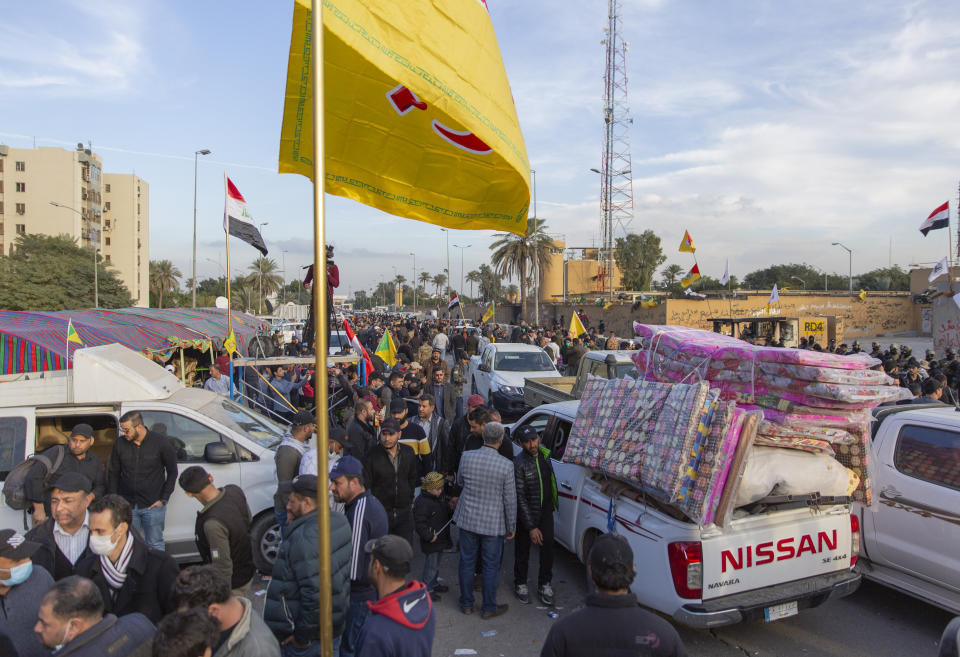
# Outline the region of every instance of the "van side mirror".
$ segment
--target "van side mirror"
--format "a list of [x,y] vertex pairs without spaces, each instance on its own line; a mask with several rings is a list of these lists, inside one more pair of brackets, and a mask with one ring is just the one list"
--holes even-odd
[[211,464],[221,464],[232,463],[236,461],[236,455],[223,441],[207,443],[204,448],[204,460]]

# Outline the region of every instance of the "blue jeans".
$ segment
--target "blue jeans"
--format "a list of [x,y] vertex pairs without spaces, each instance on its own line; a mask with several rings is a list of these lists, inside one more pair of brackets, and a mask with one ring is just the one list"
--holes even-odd
[[438,582],[439,576],[439,566],[442,555],[442,552],[435,552],[424,555],[424,564],[422,576],[422,580],[429,592],[433,592]]
[[151,509],[140,507],[134,507],[132,511],[134,528],[140,532],[149,547],[161,551],[165,551],[165,544],[163,538],[165,519],[166,505]]
[[461,609],[472,609],[474,605],[473,581],[478,558],[482,565],[482,611],[492,612],[497,610],[497,590],[499,579],[499,570],[504,541],[504,536],[487,536],[474,533],[461,528],[459,532],[460,557],[458,571],[461,591],[459,601]]
[[339,650],[340,657],[354,657],[361,629],[365,621],[369,615],[369,609],[366,602],[376,600],[376,591],[371,591],[370,596],[362,600],[351,601],[346,618],[344,630],[342,635]]

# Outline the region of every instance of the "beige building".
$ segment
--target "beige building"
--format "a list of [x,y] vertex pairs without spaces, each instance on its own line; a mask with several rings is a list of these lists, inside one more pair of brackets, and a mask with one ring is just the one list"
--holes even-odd
[[[542,273],[540,288],[540,302],[559,301],[563,299],[584,295],[588,297],[604,296],[609,293],[609,274],[606,270],[607,263],[600,261],[598,248],[568,248],[563,240],[552,240],[549,257],[550,265]],[[613,264],[613,284],[615,293],[624,290],[619,267]]]
[[147,183],[133,175],[103,174],[101,157],[79,143],[75,150],[47,147],[20,149],[0,145],[0,256],[9,254],[18,234],[33,233],[52,235],[66,234],[74,238],[81,247],[99,249],[105,262],[113,266],[128,289],[136,305],[148,306],[149,220],[149,192]]

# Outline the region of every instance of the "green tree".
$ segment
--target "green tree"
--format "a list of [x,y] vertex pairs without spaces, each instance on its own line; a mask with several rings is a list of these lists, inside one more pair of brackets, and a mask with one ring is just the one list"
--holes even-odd
[[425,271],[421,271],[418,275],[418,279],[420,284],[420,289],[422,289],[425,296],[427,294],[426,290],[426,286],[432,281],[432,275]]
[[879,268],[859,275],[854,279],[855,286],[868,291],[906,291],[910,289],[910,277],[908,273],[903,270],[898,266],[886,268]]
[[164,308],[164,294],[173,293],[179,289],[179,280],[182,274],[178,268],[171,263],[173,262],[165,260],[151,260],[149,266],[149,283],[150,291],[156,296],[158,308]]
[[490,248],[493,252],[491,262],[501,275],[518,279],[520,283],[521,313],[526,318],[527,287],[526,283],[527,273],[538,266],[541,273],[547,271],[550,265],[549,253],[552,240],[546,232],[545,219],[529,218],[525,234],[521,235],[510,233],[498,233]]
[[[9,255],[0,259],[0,308],[8,310],[65,310],[94,306],[94,254],[92,250],[79,247],[73,239],[66,235],[51,236],[36,234],[20,234],[16,239]],[[132,305],[130,293],[119,278],[117,272],[99,257],[97,261],[97,287],[99,308],[117,308]]]
[[433,276],[431,280],[432,284],[435,286],[436,292],[435,296],[439,298],[441,296],[440,292],[440,288],[444,286],[447,282],[447,278],[446,274],[440,273]]
[[818,283],[822,285],[823,276],[820,272],[809,265],[800,263],[790,263],[792,264],[774,265],[748,273],[744,278],[743,286],[748,289],[771,289],[775,283],[781,288],[787,286],[795,289],[799,288],[803,289],[805,284],[806,289],[818,289]]
[[479,268],[478,272],[480,277],[478,290],[480,297],[486,301],[502,301],[503,297],[503,288],[501,276],[497,273],[487,264],[482,264]]
[[354,293],[354,297],[353,301],[355,309],[367,309],[372,307],[372,303],[370,298],[365,290],[358,290]]
[[674,264],[670,264],[661,271],[661,287],[664,289],[668,289],[678,284],[682,276],[684,270],[680,265]]
[[475,283],[480,283],[481,281],[480,273],[476,270],[472,270],[466,274],[465,280],[470,284],[470,297],[473,298],[473,287]]
[[262,312],[262,303],[265,298],[279,292],[283,285],[283,279],[279,271],[278,265],[274,259],[261,256],[256,259],[248,268],[252,273],[250,277],[252,282],[256,285],[256,292],[259,298],[257,306],[260,312]]
[[650,289],[656,269],[667,260],[662,251],[660,238],[652,230],[647,229],[640,234],[630,233],[623,238],[616,238],[614,256],[616,263],[620,270],[624,287],[629,290],[645,291]]

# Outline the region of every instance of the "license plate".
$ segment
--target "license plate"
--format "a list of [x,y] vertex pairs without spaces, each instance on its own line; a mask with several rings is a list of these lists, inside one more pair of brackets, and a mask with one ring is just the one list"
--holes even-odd
[[765,621],[770,622],[797,615],[798,611],[798,603],[794,601],[765,608],[764,613]]

